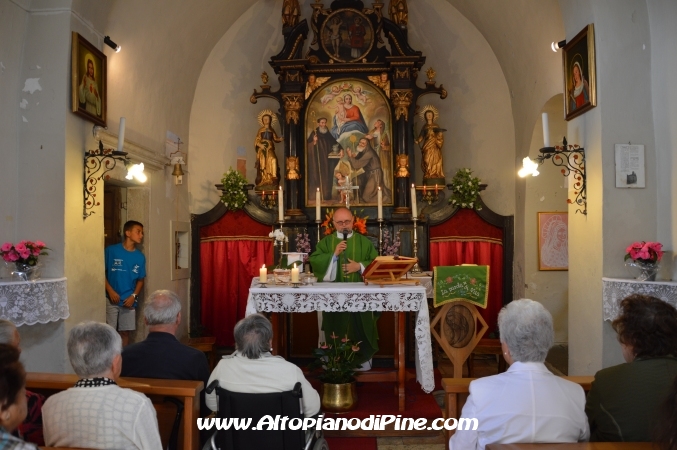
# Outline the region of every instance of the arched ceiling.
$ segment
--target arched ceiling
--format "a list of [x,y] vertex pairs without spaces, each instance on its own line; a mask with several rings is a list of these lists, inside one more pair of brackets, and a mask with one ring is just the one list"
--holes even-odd
[[[188,119],[196,84],[204,63],[216,43],[252,4],[252,0],[143,0],[113,0],[104,33],[110,35],[123,46],[123,52],[116,54],[109,51],[109,86],[126,94],[109,99],[109,117],[124,115],[147,118],[146,122],[129,128],[129,138],[146,145],[164,141],[164,131],[168,128],[186,135]],[[532,128],[544,103],[553,95],[561,91],[560,55],[549,50],[549,43],[565,36],[558,0],[484,0],[445,0],[460,11],[483,35],[495,53],[511,91],[518,157],[527,148]],[[281,9],[281,0],[261,0],[267,7]],[[304,17],[309,17],[311,0],[302,0]],[[162,124],[153,124],[152,115],[167,115]],[[416,8],[416,2],[409,2],[409,8]],[[134,102],[139,98],[144,98],[145,102]]]

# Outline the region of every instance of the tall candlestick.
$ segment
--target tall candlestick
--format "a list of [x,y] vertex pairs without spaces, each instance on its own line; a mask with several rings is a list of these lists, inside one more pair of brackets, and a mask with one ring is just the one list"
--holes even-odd
[[383,217],[383,206],[382,191],[380,186],[378,187],[377,198],[378,211],[377,214],[377,219],[381,220]]
[[316,211],[316,220],[321,220],[321,198],[319,186],[316,191],[315,200],[316,203],[315,207]]
[[284,203],[283,188],[280,184],[279,188],[278,199],[278,217],[280,223],[284,222]]
[[119,128],[118,143],[117,150],[121,152],[122,151],[123,151],[124,146],[125,124],[126,119],[123,117],[120,118]]
[[550,147],[549,135],[549,131],[548,114],[546,113],[542,113],[542,123],[543,131],[544,143],[544,147]]
[[299,267],[298,269],[295,263],[293,267],[291,270],[291,282],[294,283],[298,283],[299,281]]
[[267,269],[265,265],[265,264],[260,268],[260,272],[259,281],[261,283],[266,283],[267,281]]
[[412,217],[415,218],[417,217],[417,210],[416,191],[415,186],[416,185],[412,184],[410,192],[411,194],[411,199]]

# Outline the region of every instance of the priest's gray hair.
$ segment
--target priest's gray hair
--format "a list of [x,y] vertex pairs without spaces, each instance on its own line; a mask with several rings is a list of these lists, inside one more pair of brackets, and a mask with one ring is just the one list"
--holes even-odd
[[122,349],[121,337],[115,329],[108,324],[90,321],[86,321],[75,326],[70,333],[67,345],[68,353],[71,364],[76,374],[81,378],[89,378],[101,376],[111,369],[114,358],[121,353]]
[[14,345],[14,334],[16,330],[16,326],[11,322],[7,320],[0,319],[0,344]]
[[498,325],[500,332],[500,340],[506,344],[514,361],[525,362],[544,362],[550,348],[553,344],[554,338],[553,322],[551,314],[538,302],[528,299],[519,299],[511,302],[500,311],[498,318]]
[[145,303],[144,312],[144,316],[148,326],[157,325],[171,324],[176,321],[177,317],[181,310],[181,304],[177,294],[169,290],[155,290],[148,298]]
[[260,314],[254,314],[244,318],[237,323],[234,329],[234,338],[236,343],[236,347],[239,353],[250,359],[256,359],[260,358],[262,353],[270,351],[270,342],[273,336],[271,323],[266,317]]

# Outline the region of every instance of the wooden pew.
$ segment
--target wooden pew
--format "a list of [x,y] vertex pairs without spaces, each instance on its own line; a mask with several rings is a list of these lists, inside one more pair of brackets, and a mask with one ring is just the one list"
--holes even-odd
[[488,444],[485,450],[576,450],[651,450],[656,448],[653,443],[649,442],[588,442],[584,443],[552,443],[526,444]]
[[[445,391],[445,417],[459,419],[461,415],[462,409],[466,401],[469,394],[469,383],[477,378],[442,378],[442,386]],[[586,394],[589,392],[594,376],[564,376],[563,378],[578,384],[582,387]],[[449,438],[453,435],[454,431],[445,430],[445,448],[448,450],[449,446]]]
[[[158,411],[162,404],[164,397],[173,397],[183,402],[184,406],[182,425],[179,436],[179,444],[183,443],[182,448],[186,450],[199,450],[199,433],[197,429],[197,419],[200,415],[200,392],[205,388],[202,381],[172,380],[134,378],[120,378],[116,383],[121,387],[131,389],[144,394],[149,397]],[[27,375],[26,389],[41,393],[47,396],[74,386],[78,379],[76,374],[37,373],[30,371]]]

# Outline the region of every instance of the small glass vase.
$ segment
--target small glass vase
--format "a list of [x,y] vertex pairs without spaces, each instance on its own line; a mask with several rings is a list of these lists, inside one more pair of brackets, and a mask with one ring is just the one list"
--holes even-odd
[[31,281],[39,279],[41,276],[41,272],[42,264],[38,262],[34,265],[31,265],[19,262],[5,262],[5,263],[13,278],[18,281]]
[[655,281],[656,275],[659,271],[660,265],[658,262],[647,262],[636,260],[629,259],[624,263],[627,269],[632,277],[639,281]]

